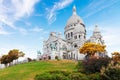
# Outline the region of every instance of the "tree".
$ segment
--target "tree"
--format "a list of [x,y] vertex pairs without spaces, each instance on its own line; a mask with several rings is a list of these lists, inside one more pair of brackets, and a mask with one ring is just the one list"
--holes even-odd
[[115,66],[113,62],[112,62],[105,68],[106,67],[102,67],[101,72],[101,80],[119,80],[120,78],[120,64],[116,65]]
[[10,61],[8,55],[3,55],[0,60],[1,60],[1,64],[5,64],[5,67],[7,67],[7,64],[11,62]]
[[18,59],[19,56],[18,55],[19,50],[15,49],[11,50],[8,52],[9,58],[11,61],[12,62],[14,60]]
[[12,49],[14,50],[10,50],[7,55],[3,55],[0,59],[1,63],[4,64],[5,64],[6,68],[8,63],[10,64],[9,67],[13,61],[13,60],[17,60],[19,57],[23,57],[25,54],[21,51],[20,51],[17,49]]
[[118,62],[120,62],[120,52],[113,52],[112,54],[112,58],[115,63]]
[[10,50],[8,54],[9,55],[9,59],[10,59],[12,63],[13,60],[17,60],[19,57],[23,57],[25,54],[21,51],[20,51],[17,49],[12,49],[14,50]]
[[21,50],[18,54],[18,57],[24,57],[25,53],[24,54]]
[[31,63],[32,59],[28,57],[27,59],[29,63],[30,61]]
[[87,42],[89,43],[85,43],[79,50],[80,53],[82,54],[86,54],[88,56],[94,56],[96,52],[97,53],[104,53],[106,51],[105,48],[107,46],[95,43]]
[[111,60],[111,59],[107,57],[103,57],[97,58],[93,57],[95,58],[90,58],[87,62],[86,60],[82,61],[83,72],[84,71],[86,73],[93,73],[100,72],[101,68],[104,66],[106,68],[110,62]]

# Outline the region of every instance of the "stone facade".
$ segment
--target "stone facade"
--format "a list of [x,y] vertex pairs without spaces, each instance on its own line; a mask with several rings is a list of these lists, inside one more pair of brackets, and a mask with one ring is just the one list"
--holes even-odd
[[86,42],[94,42],[102,44],[104,44],[104,40],[103,42],[102,37],[97,25],[96,25],[94,30],[93,33],[93,35],[89,38],[91,39],[86,40],[86,30],[85,25],[83,21],[80,17],[81,16],[78,16],[76,12],[76,8],[74,5],[73,9],[73,13],[72,16],[68,19],[67,24],[66,24],[64,33],[65,39],[62,38],[62,34],[60,33],[57,34],[56,32],[51,32],[48,39],[47,40],[43,42],[43,55],[42,53],[41,58],[46,59],[51,59],[53,60],[57,58],[63,59],[67,59],[82,60],[84,59],[85,55],[79,53],[79,48]]

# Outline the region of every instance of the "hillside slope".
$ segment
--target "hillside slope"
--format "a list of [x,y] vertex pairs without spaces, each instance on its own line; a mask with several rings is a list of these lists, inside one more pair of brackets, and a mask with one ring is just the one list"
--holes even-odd
[[0,70],[0,80],[34,80],[34,76],[37,74],[53,70],[64,70],[71,71],[75,70],[75,66],[76,64],[74,61],[66,60],[54,61],[56,60],[52,61],[46,61],[32,62],[27,63],[23,64],[21,64],[14,66],[3,69]]

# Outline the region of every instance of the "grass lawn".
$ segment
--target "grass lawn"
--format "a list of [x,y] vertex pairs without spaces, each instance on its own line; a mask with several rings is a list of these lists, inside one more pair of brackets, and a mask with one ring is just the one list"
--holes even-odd
[[54,60],[50,61],[45,61],[31,62],[23,64],[21,64],[14,66],[3,69],[0,70],[0,80],[34,80],[35,75],[38,74],[49,71],[56,70],[61,70],[72,71],[76,70],[75,67],[76,67],[76,63],[75,61],[67,60],[61,60],[59,61]]

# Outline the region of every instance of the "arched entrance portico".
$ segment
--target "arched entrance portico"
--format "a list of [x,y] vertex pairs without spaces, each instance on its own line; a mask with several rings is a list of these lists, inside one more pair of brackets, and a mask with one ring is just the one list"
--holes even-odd
[[51,56],[48,56],[48,60],[51,60]]
[[67,53],[63,53],[63,59],[67,59]]

